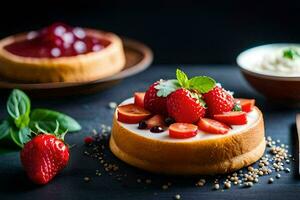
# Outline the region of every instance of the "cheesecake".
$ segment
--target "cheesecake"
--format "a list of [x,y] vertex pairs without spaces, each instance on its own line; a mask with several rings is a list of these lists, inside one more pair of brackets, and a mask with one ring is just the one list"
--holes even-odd
[[117,73],[123,69],[125,65],[125,56],[121,39],[113,33],[96,30],[70,26],[62,23],[55,23],[38,31],[33,31],[26,33],[17,34],[0,40],[0,76],[6,79],[26,83],[70,82],[81,82],[94,81],[100,79],[105,78]]
[[204,175],[223,174],[235,171],[254,163],[263,155],[265,148],[264,124],[262,112],[255,105],[255,99],[240,99],[234,98],[231,92],[225,90],[210,77],[200,76],[189,79],[180,77],[180,73],[177,73],[177,80],[160,80],[151,85],[145,93],[140,92],[125,100],[117,107],[113,119],[112,133],[110,140],[110,149],[118,158],[129,164],[138,168],[157,173],[179,175]]

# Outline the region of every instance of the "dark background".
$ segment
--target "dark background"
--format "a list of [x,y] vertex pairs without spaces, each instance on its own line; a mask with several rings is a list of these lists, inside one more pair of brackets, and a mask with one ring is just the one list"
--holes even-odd
[[4,37],[14,33],[35,29],[45,26],[55,21],[62,21],[74,25],[98,28],[115,32],[120,35],[130,37],[145,42],[155,51],[155,64],[234,64],[236,55],[244,49],[266,43],[279,42],[299,42],[300,26],[300,5],[299,1],[282,0],[276,1],[225,0],[221,1],[211,0],[198,1],[186,0],[155,0],[151,1],[101,0],[95,0],[65,1],[61,0],[25,1],[10,0],[1,5],[0,21],[1,25],[0,37]]

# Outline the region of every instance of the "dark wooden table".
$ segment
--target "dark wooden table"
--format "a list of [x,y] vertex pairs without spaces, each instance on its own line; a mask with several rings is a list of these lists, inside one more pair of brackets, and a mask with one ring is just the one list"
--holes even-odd
[[[183,199],[273,199],[299,199],[300,191],[300,179],[297,174],[296,162],[291,163],[291,173],[282,173],[281,179],[277,180],[272,184],[267,184],[268,177],[262,177],[259,183],[248,189],[235,187],[229,190],[212,191],[210,183],[201,188],[195,187],[195,183],[201,177],[169,177],[147,173],[129,166],[118,160],[107,150],[107,159],[120,165],[120,171],[129,175],[121,181],[117,181],[115,177],[104,172],[103,168],[97,160],[88,157],[83,154],[86,148],[83,144],[83,138],[91,133],[94,128],[98,130],[104,124],[110,125],[112,120],[112,110],[107,107],[110,101],[119,102],[131,96],[134,91],[145,91],[148,85],[160,78],[174,78],[176,66],[152,66],[151,68],[140,74],[122,81],[119,85],[97,94],[78,97],[72,97],[56,99],[32,99],[33,107],[46,107],[62,111],[69,114],[78,120],[83,125],[83,130],[79,133],[67,135],[66,141],[70,144],[77,144],[71,151],[71,158],[68,167],[50,183],[44,186],[35,186],[28,181],[20,164],[18,151],[0,155],[0,199],[116,199],[172,199],[175,194],[180,194]],[[271,136],[275,139],[279,139],[284,143],[289,144],[291,150],[296,156],[297,146],[297,140],[295,130],[295,116],[299,109],[277,106],[271,104],[249,87],[241,75],[237,67],[229,66],[188,66],[181,68],[190,75],[210,75],[220,82],[224,87],[235,92],[235,97],[256,98],[258,106],[262,109],[265,118],[266,134]],[[0,98],[0,116],[4,118],[6,96],[2,94]],[[173,182],[169,190],[162,190],[161,186],[169,181]],[[152,179],[152,184],[139,183],[135,181],[139,178],[143,181],[148,178]],[[87,183],[82,179],[86,176],[91,177],[91,181]],[[103,174],[99,177],[94,174],[99,169]]]

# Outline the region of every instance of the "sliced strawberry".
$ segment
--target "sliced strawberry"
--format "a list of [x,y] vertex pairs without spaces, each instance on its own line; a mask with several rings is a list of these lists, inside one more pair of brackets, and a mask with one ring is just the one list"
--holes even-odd
[[243,125],[247,123],[247,119],[246,112],[240,111],[230,111],[232,112],[228,112],[221,114],[214,115],[214,119],[215,119],[226,124],[231,125]]
[[154,116],[147,120],[146,119],[146,123],[148,128],[153,128],[151,127],[157,126],[164,127],[165,125],[164,121],[164,117],[161,115],[154,115]]
[[207,118],[201,118],[198,123],[198,127],[200,131],[201,130],[208,133],[219,134],[226,134],[230,129],[229,125],[228,127],[227,125],[215,120]]
[[247,99],[237,98],[235,99],[236,103],[240,104],[241,106],[242,111],[247,112],[251,112],[255,104],[255,99]]
[[180,139],[189,138],[196,136],[198,128],[196,125],[187,123],[175,123],[169,126],[169,136],[172,138]]
[[132,124],[137,123],[147,118],[151,115],[151,113],[143,108],[135,105],[136,104],[129,104],[120,106],[117,108],[118,120],[121,122]]
[[144,101],[145,93],[143,92],[135,92],[134,95],[134,104],[143,108],[144,108]]

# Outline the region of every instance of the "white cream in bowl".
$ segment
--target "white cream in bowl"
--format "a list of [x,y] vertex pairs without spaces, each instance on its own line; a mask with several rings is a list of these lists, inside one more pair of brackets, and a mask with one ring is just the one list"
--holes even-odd
[[300,77],[300,45],[296,44],[271,44],[269,45],[265,45],[252,48],[243,52],[238,56],[237,61],[240,67],[246,70],[258,73],[265,75],[287,77]]

